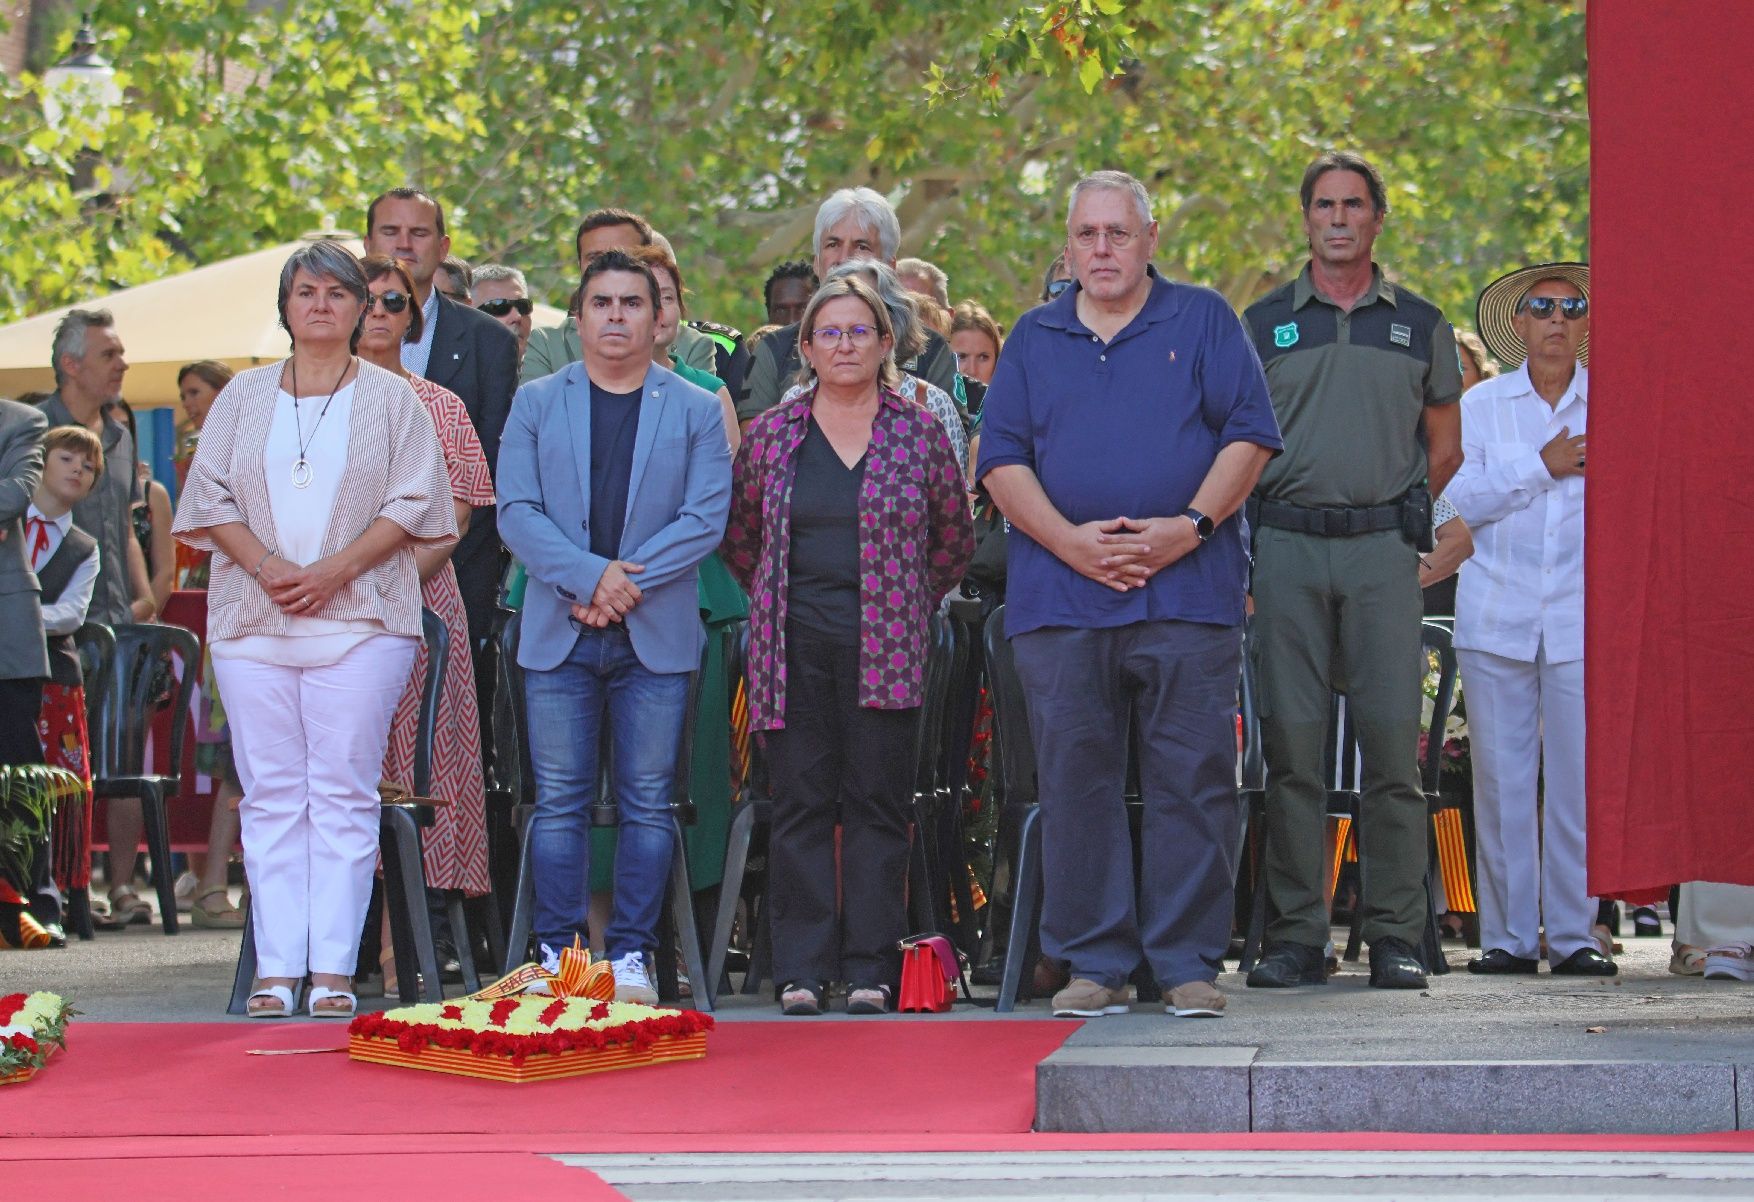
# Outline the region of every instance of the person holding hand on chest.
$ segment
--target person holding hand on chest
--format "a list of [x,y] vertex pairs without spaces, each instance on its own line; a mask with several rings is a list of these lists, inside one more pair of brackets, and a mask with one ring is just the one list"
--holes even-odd
[[1478,303],[1479,333],[1498,359],[1522,366],[1475,386],[1462,400],[1464,464],[1445,493],[1474,533],[1477,553],[1462,567],[1457,589],[1455,643],[1466,698],[1474,776],[1482,956],[1468,965],[1475,974],[1537,973],[1543,927],[1549,971],[1559,975],[1614,976],[1618,967],[1598,946],[1592,930],[1598,905],[1587,893],[1584,677],[1584,514],[1587,455],[1589,274],[1586,263],[1549,263],[1520,269],[1487,286]]

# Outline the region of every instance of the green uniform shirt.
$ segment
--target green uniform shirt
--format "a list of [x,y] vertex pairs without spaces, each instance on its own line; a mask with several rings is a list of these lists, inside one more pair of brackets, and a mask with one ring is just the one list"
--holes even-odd
[[[582,358],[576,322],[570,316],[557,326],[532,329],[520,370],[519,383],[525,384],[557,372]],[[677,339],[672,351],[678,361],[710,373],[715,365],[717,344],[711,336],[684,325],[679,329]]]
[[1265,370],[1285,450],[1266,466],[1256,490],[1260,496],[1306,506],[1366,507],[1392,502],[1427,477],[1427,457],[1420,423],[1424,407],[1456,403],[1463,387],[1453,330],[1438,308],[1407,289],[1388,283],[1375,268],[1371,288],[1350,311],[1343,311],[1314,288],[1308,264],[1297,278],[1249,307],[1244,317]]

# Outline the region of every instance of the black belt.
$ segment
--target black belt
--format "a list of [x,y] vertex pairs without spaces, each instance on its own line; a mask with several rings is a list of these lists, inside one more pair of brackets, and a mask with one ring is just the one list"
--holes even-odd
[[1402,500],[1366,507],[1308,507],[1260,498],[1250,509],[1249,518],[1256,525],[1332,538],[1353,536],[1402,528]]

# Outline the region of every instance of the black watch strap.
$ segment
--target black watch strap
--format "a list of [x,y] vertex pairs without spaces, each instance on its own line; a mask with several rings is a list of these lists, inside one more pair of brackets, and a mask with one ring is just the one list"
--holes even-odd
[[1191,507],[1184,511],[1184,515],[1190,518],[1194,523],[1198,538],[1203,543],[1209,541],[1215,532],[1216,526],[1210,517]]

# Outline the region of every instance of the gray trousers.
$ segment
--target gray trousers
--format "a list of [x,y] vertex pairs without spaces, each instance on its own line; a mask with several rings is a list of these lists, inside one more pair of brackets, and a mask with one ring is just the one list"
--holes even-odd
[[1266,933],[1268,943],[1291,942],[1321,949],[1329,940],[1330,918],[1325,886],[1327,788],[1326,762],[1332,694],[1344,691],[1362,759],[1358,833],[1365,940],[1392,936],[1418,948],[1428,917],[1424,885],[1430,833],[1418,762],[1422,688],[1421,632],[1422,600],[1417,581],[1417,552],[1397,530],[1336,539],[1264,527],[1256,533],[1253,579],[1255,664],[1267,782],[1266,877],[1273,920]]
[[[1073,975],[1118,988],[1143,958],[1165,989],[1194,981],[1214,981],[1231,933],[1235,864],[1240,828],[1235,721],[1241,650],[1240,628],[1160,620],[1107,629],[1048,628],[1021,634],[1012,641],[1036,753],[1044,877],[1041,941],[1046,955],[1068,961]],[[1137,883],[1125,798],[1129,726],[1136,727],[1142,804],[1141,867]]]

